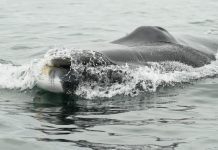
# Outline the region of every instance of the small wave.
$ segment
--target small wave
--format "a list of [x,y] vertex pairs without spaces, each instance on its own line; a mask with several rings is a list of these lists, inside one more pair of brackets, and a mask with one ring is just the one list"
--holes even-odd
[[0,61],[0,88],[11,89],[22,89],[20,90],[31,89],[35,84],[35,79],[34,79],[31,67],[31,65],[27,65],[17,66],[9,62],[5,61]]
[[204,19],[206,20],[195,21],[191,21],[190,24],[195,24],[204,25],[212,23],[214,23],[214,20],[208,19]]
[[218,35],[218,30],[214,28],[213,28],[209,30],[205,33],[207,34],[214,35]]

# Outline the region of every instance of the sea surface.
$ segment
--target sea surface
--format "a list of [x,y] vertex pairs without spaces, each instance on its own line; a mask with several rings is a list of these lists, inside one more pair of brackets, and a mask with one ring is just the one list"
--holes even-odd
[[[90,90],[88,86],[77,89],[77,95],[71,96],[46,92],[36,87],[35,75],[37,71],[35,67],[38,63],[46,59],[46,52],[53,49],[73,49],[75,46],[100,43],[107,43],[126,35],[139,26],[161,26],[174,35],[205,36],[218,39],[218,0],[212,0],[94,0],[0,0],[0,131],[0,150],[88,150],[92,149],[99,150],[107,149],[134,150],[186,150],[190,149],[205,150],[218,150],[218,142],[218,61],[197,69],[191,68],[187,70],[168,73],[162,73],[157,70],[142,68],[135,74],[134,82],[119,85],[119,88],[108,88],[105,95],[98,89]],[[146,80],[144,86],[151,89],[133,95],[129,93],[131,86],[134,86],[136,80]],[[159,86],[164,81],[166,86]]]

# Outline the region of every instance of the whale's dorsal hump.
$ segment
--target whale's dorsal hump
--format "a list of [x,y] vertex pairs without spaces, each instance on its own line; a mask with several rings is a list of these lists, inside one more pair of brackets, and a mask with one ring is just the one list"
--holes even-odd
[[126,36],[112,42],[112,43],[125,45],[130,46],[134,46],[143,45],[151,43],[157,43],[161,42],[172,43],[177,43],[176,39],[166,30],[160,27],[156,26],[143,26],[136,28],[134,31]]

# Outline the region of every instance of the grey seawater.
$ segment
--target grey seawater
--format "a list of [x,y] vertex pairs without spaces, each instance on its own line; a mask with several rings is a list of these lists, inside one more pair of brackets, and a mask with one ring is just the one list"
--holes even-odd
[[[0,0],[0,30],[1,34],[0,41],[0,88],[0,150],[51,149],[63,150],[76,149],[158,149],[185,149],[218,149],[218,101],[217,96],[218,80],[216,76],[212,78],[198,80],[190,83],[161,89],[154,93],[142,93],[136,97],[120,96],[115,96],[111,98],[97,98],[89,100],[78,97],[49,93],[36,88],[23,90],[11,90],[15,87],[26,86],[22,83],[14,82],[13,78],[4,78],[9,75],[13,77],[22,76],[22,69],[34,60],[43,57],[49,48],[60,47],[70,47],[89,43],[108,42],[127,34],[137,27],[143,25],[157,25],[165,28],[174,34],[186,34],[195,36],[202,35],[218,37],[218,21],[217,14],[218,2],[214,0],[155,0],[97,0],[93,1],[89,0],[45,0],[24,0],[20,1],[12,0]],[[10,62],[23,65],[18,69],[5,65]]]

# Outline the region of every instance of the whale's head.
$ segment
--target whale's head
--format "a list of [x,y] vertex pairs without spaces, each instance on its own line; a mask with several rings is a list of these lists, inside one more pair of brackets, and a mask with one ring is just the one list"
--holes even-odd
[[98,77],[87,71],[93,68],[95,68],[95,69],[100,66],[107,66],[112,64],[109,60],[104,57],[101,53],[90,51],[74,51],[69,55],[64,55],[52,57],[49,58],[46,62],[41,69],[41,74],[37,79],[37,86],[48,91],[59,93],[72,93],[77,89],[78,85],[81,81],[88,80],[98,80]]

